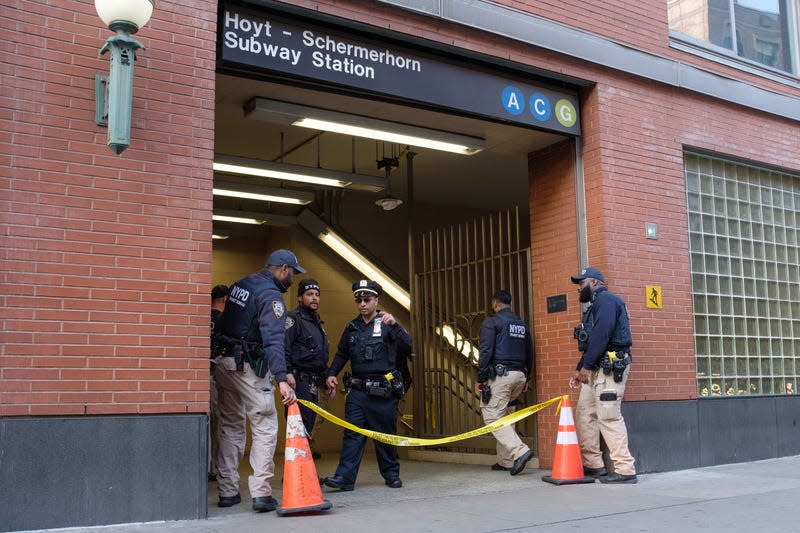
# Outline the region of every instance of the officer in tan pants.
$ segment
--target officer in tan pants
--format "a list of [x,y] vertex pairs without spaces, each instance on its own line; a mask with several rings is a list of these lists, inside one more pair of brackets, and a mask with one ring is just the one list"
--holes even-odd
[[[492,295],[491,304],[494,313],[483,321],[480,333],[480,354],[476,390],[483,396],[481,407],[484,423],[489,424],[515,411],[512,401],[528,390],[528,378],[531,372],[533,360],[532,340],[529,329],[523,320],[511,311],[511,294],[503,289]],[[497,441],[497,450],[498,462],[492,466],[492,470],[509,471],[511,475],[516,475],[523,471],[528,461],[534,456],[534,452],[521,440],[513,424],[492,432]]]
[[283,294],[291,284],[296,273],[305,273],[290,250],[276,250],[269,257],[265,268],[238,281],[230,289],[229,296],[219,322],[214,348],[216,362],[215,377],[218,393],[218,429],[219,439],[217,456],[219,507],[230,507],[241,502],[238,467],[244,453],[246,421],[250,421],[252,440],[249,459],[253,472],[248,481],[253,511],[264,512],[275,510],[279,504],[272,494],[270,480],[274,475],[274,454],[278,437],[278,417],[275,402],[273,379],[277,384],[284,404],[289,405],[297,399],[287,380],[284,341],[286,315]]
[[[630,349],[632,342],[628,313],[623,298],[606,290],[604,276],[597,268],[587,267],[580,273],[570,278],[572,282],[579,285],[580,303],[590,304],[583,314],[581,324],[575,328],[574,335],[583,354],[569,382],[569,386],[574,389],[581,388],[576,410],[576,431],[581,451],[585,475],[599,478],[602,483],[637,483],[637,478],[633,458],[629,450],[627,431],[621,411],[621,405],[628,377],[631,360]],[[609,449],[610,457],[614,465],[614,473],[608,474],[604,465],[600,443],[601,433]]]

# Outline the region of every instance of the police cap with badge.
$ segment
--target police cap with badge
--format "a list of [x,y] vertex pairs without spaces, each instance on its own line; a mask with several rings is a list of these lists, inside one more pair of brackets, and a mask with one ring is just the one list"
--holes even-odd
[[380,284],[372,280],[361,279],[353,283],[352,288],[354,297],[367,297],[372,296],[376,297],[382,295],[382,288]]

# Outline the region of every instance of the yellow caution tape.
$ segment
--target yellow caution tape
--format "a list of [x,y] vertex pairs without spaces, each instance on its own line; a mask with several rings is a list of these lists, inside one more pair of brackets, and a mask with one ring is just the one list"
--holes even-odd
[[431,439],[419,438],[394,435],[363,429],[337,417],[315,404],[298,398],[298,402],[335,424],[378,441],[396,446],[431,446],[445,444],[486,434],[515,423],[557,402],[557,414],[560,409],[564,396],[559,396],[532,406],[516,411],[480,428],[453,436]]

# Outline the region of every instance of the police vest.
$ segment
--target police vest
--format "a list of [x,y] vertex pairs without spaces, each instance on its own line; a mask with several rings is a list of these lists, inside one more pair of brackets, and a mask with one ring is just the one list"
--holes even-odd
[[249,343],[256,343],[260,345],[262,341],[258,324],[258,309],[255,297],[262,292],[269,289],[279,291],[273,280],[269,280],[259,283],[253,283],[246,277],[236,282],[230,289],[229,297],[226,303],[225,310],[218,325],[219,329],[218,335],[221,339],[233,344],[240,344],[243,340]]
[[[619,350],[629,348],[632,344],[632,336],[630,330],[629,318],[626,307],[623,301],[616,295],[606,291],[597,294],[597,297],[608,298],[613,299],[616,316],[616,321],[614,330],[611,336],[606,350]],[[592,305],[583,313],[582,322],[586,331],[590,339],[594,325],[594,318],[593,311],[596,305]]]
[[397,347],[395,342],[388,341],[384,338],[387,336],[389,327],[381,322],[380,316],[376,316],[368,327],[358,328],[357,321],[364,321],[359,317],[347,325],[350,331],[349,346],[350,362],[353,375],[358,377],[371,376],[375,377],[384,375],[396,369],[396,355]]
[[527,327],[524,321],[520,318],[512,313],[506,313],[502,312],[495,315],[495,345],[494,362],[518,363],[524,368],[526,361],[526,351],[527,345],[526,341]]

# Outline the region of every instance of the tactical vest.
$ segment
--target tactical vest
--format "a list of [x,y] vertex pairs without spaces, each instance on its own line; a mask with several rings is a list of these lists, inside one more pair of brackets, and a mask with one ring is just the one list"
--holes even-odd
[[218,335],[220,339],[233,344],[240,344],[244,340],[249,343],[261,344],[262,340],[258,324],[258,309],[256,301],[256,296],[265,290],[273,289],[277,291],[278,289],[273,280],[269,280],[259,283],[252,283],[249,277],[245,277],[234,284],[230,289],[229,297],[226,303],[225,310],[218,324]]
[[396,355],[397,347],[395,342],[388,342],[384,339],[387,335],[389,327],[381,322],[380,316],[376,316],[371,322],[369,327],[359,329],[355,322],[363,320],[359,317],[347,325],[350,332],[349,344],[350,362],[353,375],[359,377],[371,376],[375,377],[384,375],[396,369]]
[[495,314],[495,345],[494,362],[511,362],[518,363],[524,367],[526,360],[526,340],[527,326],[522,319],[513,314],[501,313]]

